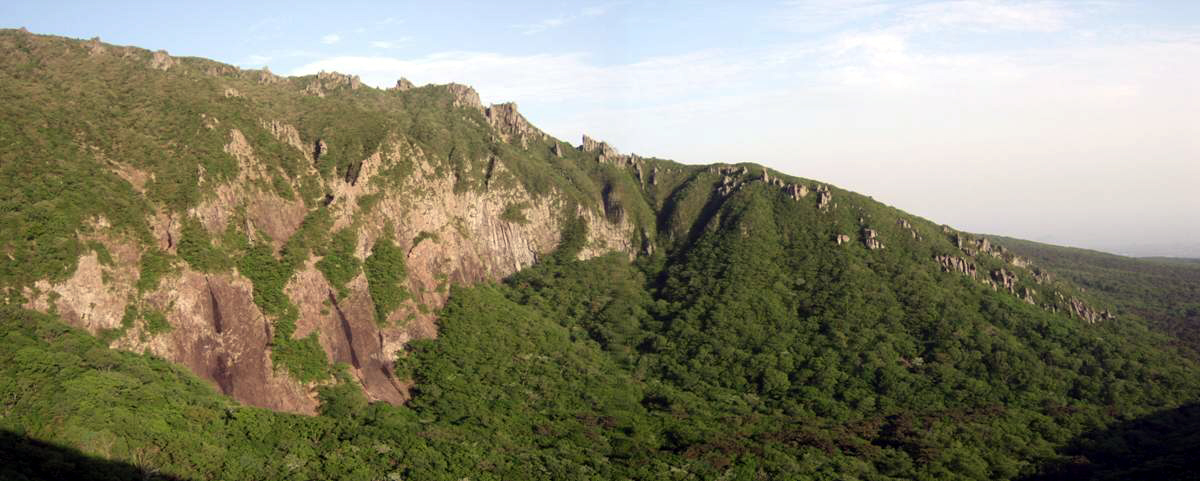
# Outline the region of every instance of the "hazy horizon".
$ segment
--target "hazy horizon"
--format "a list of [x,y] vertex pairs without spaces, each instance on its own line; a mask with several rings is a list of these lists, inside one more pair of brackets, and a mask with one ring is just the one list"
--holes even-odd
[[838,0],[737,4],[681,2],[467,3],[431,6],[346,1],[336,5],[207,3],[202,6],[131,2],[107,10],[82,2],[0,5],[5,27],[156,49],[293,75],[329,70],[358,75],[368,84],[385,88],[403,76],[417,84],[457,82],[473,85],[486,102],[515,101],[529,120],[553,136],[578,144],[581,133],[608,141],[621,151],[691,163],[756,162],[790,174],[829,182],[959,229],[1127,254],[1200,257],[1200,123],[1195,118],[1200,109],[1200,4],[1192,2],[1036,2]]

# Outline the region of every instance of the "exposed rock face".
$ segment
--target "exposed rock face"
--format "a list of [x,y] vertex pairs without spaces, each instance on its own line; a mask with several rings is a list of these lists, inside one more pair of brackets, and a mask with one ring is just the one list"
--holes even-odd
[[277,83],[281,81],[280,77],[273,74],[265,65],[258,75],[258,83],[263,84],[273,84]]
[[1031,305],[1036,305],[1036,301],[1035,297],[1037,294],[1036,290],[1028,287],[1022,287],[1020,295],[1023,301]]
[[402,77],[397,80],[395,85],[391,90],[402,91],[406,91],[411,89],[415,87],[413,83],[407,79]]
[[95,56],[104,54],[107,50],[103,43],[101,41],[99,37],[92,37],[87,44],[86,49],[87,47],[90,56]]
[[818,185],[817,189],[818,193],[818,201],[817,205],[818,209],[824,210],[828,209],[832,200],[832,195],[828,187],[823,185]]
[[1053,277],[1052,274],[1037,267],[1032,267],[1032,273],[1035,281],[1039,284],[1046,284],[1052,281]]
[[554,156],[559,158],[563,157],[563,151],[559,143],[556,142],[551,145],[551,152]]
[[996,282],[998,286],[1003,288],[1011,293],[1015,293],[1016,284],[1017,278],[1015,274],[1005,269],[1001,268],[993,271],[991,274],[992,279]]
[[901,218],[897,222],[900,227],[908,231],[912,238],[916,240],[920,240],[922,238],[918,231],[914,228],[910,222],[905,219]]
[[943,271],[948,272],[957,272],[975,279],[977,275],[976,267],[963,258],[954,256],[942,255],[934,257],[942,267]]
[[153,53],[151,59],[150,64],[151,68],[164,71],[169,69],[177,64],[177,61],[170,56],[166,51],[160,50]]
[[532,126],[526,120],[518,111],[516,103],[505,103],[501,104],[494,104],[485,109],[484,113],[490,124],[504,142],[517,142],[524,148],[528,148],[528,141],[536,137],[545,137],[542,133]]
[[335,72],[330,72],[320,71],[315,79],[305,87],[306,93],[320,97],[324,97],[326,93],[342,88],[357,89],[361,87],[361,81],[357,75],[348,75]]
[[597,141],[583,134],[580,148],[579,149],[584,152],[598,152],[598,158],[599,162],[604,163],[617,159],[621,157],[620,153],[614,148],[606,142]]
[[242,96],[239,91],[231,87],[227,87],[224,91],[224,96],[227,98],[239,98]]
[[885,246],[877,238],[877,231],[865,227],[862,231],[863,240],[864,244],[868,249],[873,250],[883,249]]
[[477,92],[469,86],[455,83],[445,84],[445,88],[450,91],[454,98],[453,105],[459,107],[471,108],[481,110],[483,109],[480,98]]
[[227,65],[213,65],[205,69],[205,74],[213,77],[230,76],[235,74],[239,71],[237,68]]
[[[95,334],[104,329],[113,329],[119,327],[125,310],[125,301],[135,290],[132,286],[137,277],[137,249],[121,249],[114,252],[116,246],[109,251],[115,256],[113,266],[103,266],[94,252],[80,257],[78,266],[73,276],[61,284],[53,285],[43,280],[35,285],[42,292],[54,292],[54,296],[45,295],[34,298],[28,307],[44,311],[55,309],[68,322]],[[117,278],[121,281],[106,285],[102,279],[106,276]],[[125,263],[131,259],[134,263]]]
[[838,246],[839,245],[848,244],[851,240],[850,236],[842,234],[840,234],[836,236],[835,240]]
[[[408,254],[406,287],[413,297],[390,315],[384,328],[377,324],[365,277],[361,274],[347,285],[348,296],[338,298],[314,264],[319,260],[312,256],[289,280],[284,292],[299,309],[296,339],[314,332],[331,362],[347,362],[370,399],[395,403],[406,401],[408,381],[391,376],[393,358],[409,340],[436,337],[435,314],[448,298],[447,284],[467,284],[497,280],[531,264],[557,246],[563,226],[563,202],[554,194],[534,198],[519,186],[455,192],[453,177],[438,173],[417,145],[390,141],[388,147],[364,159],[354,179],[330,179],[321,186],[339,200],[329,206],[335,230],[350,226],[355,217],[362,217],[356,256],[365,260],[378,238],[389,233]],[[140,248],[136,241],[122,241],[105,220],[96,222],[100,238],[115,258],[112,266],[101,265],[95,253],[82,257],[75,275],[61,284],[39,283],[40,295],[27,291],[30,308],[58,311],[69,322],[95,332],[120,327],[126,304],[133,298],[140,308],[162,311],[171,327],[170,331],[150,334],[140,320],[113,343],[114,347],[157,355],[184,365],[236,399],[249,404],[298,413],[313,413],[317,406],[313,385],[300,383],[272,362],[270,345],[275,322],[254,304],[253,285],[236,270],[207,275],[193,271],[183,262],[177,263],[177,272],[165,276],[158,288],[136,297]],[[239,163],[238,178],[215,187],[215,195],[187,212],[213,234],[223,232],[239,211],[244,212],[244,230],[257,242],[270,242],[277,250],[298,229],[309,210],[300,199],[286,201],[264,187],[270,177],[249,140],[238,129],[229,129],[225,151]],[[644,235],[637,241],[627,215],[613,216],[614,197],[607,212],[580,206],[575,213],[588,225],[589,241],[579,256],[588,258],[614,250],[629,254],[651,251],[654,245]],[[260,124],[297,153],[317,160],[329,147],[321,139],[304,139],[293,125],[265,119]],[[159,212],[149,221],[160,248],[173,252],[179,240],[181,215]],[[382,191],[371,180],[384,166],[402,160],[415,162],[414,168],[401,188]],[[523,212],[529,223],[513,223],[500,218],[505,208],[516,201],[529,204]],[[369,195],[382,195],[370,212],[359,211],[359,199]],[[508,171],[498,157],[492,161],[498,175]],[[416,242],[423,232],[434,236]],[[136,180],[137,171],[124,172]]]
[[1077,317],[1090,323],[1095,323],[1104,320],[1113,320],[1116,318],[1107,310],[1099,311],[1092,308],[1082,301],[1078,299],[1071,299],[1069,302],[1069,311],[1072,316]]
[[800,184],[792,184],[787,187],[787,192],[791,195],[793,199],[798,201],[803,198],[807,196],[809,192],[807,186]]
[[303,153],[306,153],[305,143],[301,139],[298,130],[293,126],[276,120],[262,122],[263,127],[270,131],[278,140],[298,150]]
[[321,139],[317,139],[314,144],[311,153],[312,158],[314,162],[320,159],[324,155],[328,152],[328,145]]

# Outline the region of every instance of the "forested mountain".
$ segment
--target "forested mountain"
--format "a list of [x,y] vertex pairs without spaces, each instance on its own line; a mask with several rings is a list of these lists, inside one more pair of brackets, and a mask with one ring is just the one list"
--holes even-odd
[[923,220],[850,191],[750,164],[698,166],[628,154],[586,137],[578,148],[543,134],[509,104],[483,106],[473,89],[454,84],[373,89],[342,73],[290,77],[134,48],[10,31],[0,31],[0,144],[1,203],[0,430],[6,431],[4,477],[32,480],[85,472],[98,479],[787,479],[1015,479],[1073,472],[1088,438],[1200,399],[1200,368],[1154,314],[1152,297],[1097,288],[1104,278],[1071,270],[1074,263]]
[[987,236],[1010,247],[1017,252],[1052,270],[1078,286],[1095,291],[1113,302],[1117,309],[1134,314],[1150,322],[1151,327],[1172,334],[1177,343],[1195,359],[1200,359],[1200,259],[1172,258],[1133,258],[1083,249],[1049,245],[998,236]]

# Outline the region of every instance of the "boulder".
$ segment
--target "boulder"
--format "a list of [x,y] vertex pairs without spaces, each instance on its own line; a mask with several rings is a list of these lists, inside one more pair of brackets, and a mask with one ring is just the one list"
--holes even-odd
[[165,71],[178,64],[178,62],[174,59],[164,50],[160,50],[153,53],[150,62],[151,69],[152,68]]
[[415,87],[413,83],[407,79],[402,77],[397,80],[395,85],[391,90],[399,91],[403,92],[411,89]]

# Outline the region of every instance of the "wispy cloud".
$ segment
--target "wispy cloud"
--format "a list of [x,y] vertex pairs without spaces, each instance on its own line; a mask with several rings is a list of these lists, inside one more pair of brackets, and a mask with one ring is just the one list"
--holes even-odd
[[769,18],[769,23],[802,32],[823,32],[880,16],[894,9],[894,4],[873,0],[790,0],[782,3],[780,8],[772,12]]
[[552,29],[558,28],[580,19],[602,16],[606,14],[610,8],[609,4],[600,6],[593,6],[582,9],[579,13],[570,15],[561,15],[544,19],[536,23],[517,25],[516,28],[520,29],[523,35],[534,35]]
[[382,49],[394,49],[399,48],[410,41],[412,37],[403,37],[393,40],[383,40],[371,41],[369,45],[373,48]]
[[902,11],[900,15],[907,26],[924,30],[938,30],[946,28],[957,28],[978,31],[1057,31],[1063,29],[1078,7],[1087,4],[1079,3],[1072,7],[1060,2],[1049,1],[1027,2],[1002,2],[990,0],[958,0],[935,2],[916,5]]
[[997,31],[1058,31],[1065,27],[1069,20],[1082,9],[1091,9],[1100,4],[1089,2],[1031,1],[963,0],[941,0],[901,3],[872,0],[794,0],[783,3],[768,16],[771,24],[802,32],[825,32],[840,29],[862,30],[884,28],[909,32],[928,32],[955,29],[978,32]]
[[322,44],[330,45],[338,43],[341,39],[340,35],[336,34],[328,34],[323,36],[322,36],[320,40]]

